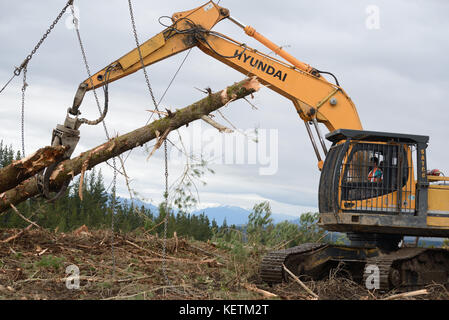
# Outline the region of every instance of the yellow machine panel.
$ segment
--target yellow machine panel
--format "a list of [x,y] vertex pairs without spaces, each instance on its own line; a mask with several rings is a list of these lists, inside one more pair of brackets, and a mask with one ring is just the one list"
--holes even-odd
[[445,227],[449,227],[449,185],[429,185],[428,202],[428,211],[427,224],[430,226]]

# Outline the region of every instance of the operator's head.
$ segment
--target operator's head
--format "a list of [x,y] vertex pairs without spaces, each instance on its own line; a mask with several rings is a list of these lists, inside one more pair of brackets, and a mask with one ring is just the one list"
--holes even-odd
[[370,162],[376,165],[377,167],[379,162],[377,157],[372,157],[370,160]]

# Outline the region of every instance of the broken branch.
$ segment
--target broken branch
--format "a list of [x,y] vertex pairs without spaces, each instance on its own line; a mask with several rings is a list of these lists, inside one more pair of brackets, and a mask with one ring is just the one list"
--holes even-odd
[[166,139],[170,131],[170,127],[169,129],[168,127],[161,137],[158,136],[160,135],[158,131],[156,131],[156,135],[158,139],[156,143],[151,152],[147,158],[147,161],[153,155],[156,150],[160,148],[160,147]]
[[429,292],[425,289],[421,289],[423,290],[420,290],[408,292],[392,295],[385,298],[382,300],[389,300],[400,299],[417,296],[420,295],[427,295]]
[[317,295],[309,288],[295,275],[283,264],[283,268],[298,284],[304,289],[315,299],[319,299],[319,296]]
[[33,224],[29,224],[25,229],[23,229],[15,235],[12,236],[6,239],[1,241],[3,243],[7,243],[13,240],[14,240],[19,237],[23,234],[30,230],[32,228]]
[[205,115],[200,118],[210,125],[214,127],[221,132],[227,133],[231,133],[234,131],[222,125],[215,121],[209,116],[207,116]]
[[275,294],[262,289],[258,288],[254,285],[246,283],[243,283],[243,287],[248,290],[251,291],[261,294],[266,298],[275,298],[279,296]]
[[41,227],[34,222],[28,219],[20,213],[18,209],[12,204],[10,204],[11,208],[14,210],[17,215],[25,221],[32,225],[36,226],[37,228],[42,229]]
[[10,189],[16,186],[21,182],[29,178],[58,160],[62,157],[67,148],[68,147],[61,146],[53,147],[47,146],[40,149],[31,155],[27,157],[13,162],[9,165],[0,169],[0,193]]

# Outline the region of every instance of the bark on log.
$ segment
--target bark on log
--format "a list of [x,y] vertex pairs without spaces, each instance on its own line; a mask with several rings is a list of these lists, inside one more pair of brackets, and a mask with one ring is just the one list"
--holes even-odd
[[[226,105],[231,101],[243,98],[259,90],[260,84],[254,76],[234,84],[219,92],[208,95],[207,97],[189,106],[172,113],[168,116],[155,121],[150,124],[118,137],[114,138],[103,144],[79,155],[78,157],[64,161],[55,169],[50,178],[50,187],[55,190],[59,189],[65,181],[71,179],[80,173],[84,165],[89,169],[107,160],[134,148],[140,146],[162,134],[168,129],[174,130],[192,122]],[[39,194],[35,177],[31,177],[18,185],[14,188],[0,194],[0,214],[10,208],[10,204],[17,204]]]
[[30,156],[13,162],[9,165],[0,169],[0,193],[15,187],[21,182],[33,176],[37,173],[60,159],[63,155],[66,149],[67,148],[62,146],[54,147],[47,146],[38,150]]

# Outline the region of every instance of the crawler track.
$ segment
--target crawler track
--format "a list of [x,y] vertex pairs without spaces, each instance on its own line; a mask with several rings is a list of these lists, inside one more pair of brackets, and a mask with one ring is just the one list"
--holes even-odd
[[[392,289],[417,289],[433,283],[449,285],[449,250],[441,249],[411,248],[404,248],[389,252],[383,252],[376,248],[368,249],[353,247],[310,243],[287,249],[270,252],[263,259],[260,266],[260,274],[263,281],[272,284],[289,280],[283,268],[283,264],[295,274],[309,276],[316,280],[322,279],[323,274],[327,274],[328,269],[334,267],[339,263],[343,262],[352,279],[356,279],[369,289],[374,288],[380,291],[388,291]],[[378,280],[369,276],[374,275],[373,270],[379,275]],[[373,286],[369,287],[369,281]]]
[[405,248],[391,253],[368,259],[365,267],[365,271],[363,280],[365,284],[373,269],[367,270],[372,265],[379,267],[379,291],[387,291],[391,289],[416,289],[434,283],[438,283],[446,285],[449,284],[449,251],[444,249]]
[[260,273],[262,280],[268,283],[272,284],[276,283],[280,283],[286,280],[283,268],[283,264],[287,265],[291,261],[305,253],[312,252],[310,251],[316,250],[325,246],[325,244],[311,243],[306,243],[298,246],[283,250],[275,251],[268,253],[263,259],[260,266]]

